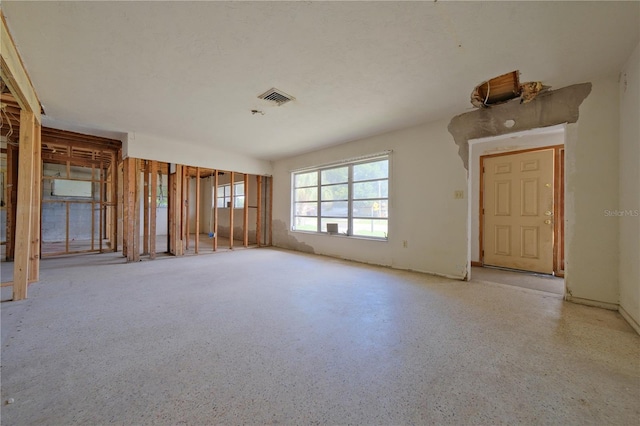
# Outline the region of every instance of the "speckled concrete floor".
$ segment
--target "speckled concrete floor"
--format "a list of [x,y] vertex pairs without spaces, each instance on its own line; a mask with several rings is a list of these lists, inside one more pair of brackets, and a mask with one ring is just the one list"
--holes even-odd
[[563,278],[529,272],[520,272],[497,269],[489,267],[471,267],[471,279],[475,281],[497,283],[553,293],[564,296],[564,280]]
[[73,266],[60,260],[43,260],[42,281],[31,286],[29,300],[2,304],[2,424],[274,424],[637,424],[640,417],[640,338],[616,312],[567,303],[555,296],[518,288],[475,282],[462,282],[273,249],[255,250],[126,264],[111,255],[101,255],[94,266]]

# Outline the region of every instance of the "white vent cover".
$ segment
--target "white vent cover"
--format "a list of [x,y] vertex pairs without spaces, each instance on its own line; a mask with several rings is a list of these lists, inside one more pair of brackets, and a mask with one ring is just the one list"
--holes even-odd
[[295,99],[295,98],[275,88],[272,88],[257,97],[259,98],[270,101],[275,103],[279,106],[284,104],[290,101]]

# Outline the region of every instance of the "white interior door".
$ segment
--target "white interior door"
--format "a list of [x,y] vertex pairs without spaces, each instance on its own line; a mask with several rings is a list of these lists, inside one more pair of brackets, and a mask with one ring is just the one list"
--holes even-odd
[[551,274],[553,272],[554,153],[552,148],[543,150],[484,158],[483,165],[484,180],[483,197],[484,219],[483,241],[484,247],[484,264],[509,268]]

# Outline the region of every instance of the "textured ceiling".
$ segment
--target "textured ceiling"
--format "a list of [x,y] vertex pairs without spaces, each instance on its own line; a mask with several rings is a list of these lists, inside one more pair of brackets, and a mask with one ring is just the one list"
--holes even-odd
[[[556,88],[617,72],[639,40],[640,2],[625,2],[173,2],[17,2],[4,0],[1,7],[48,117],[47,124],[74,124],[105,131],[136,132],[199,144],[271,160],[423,122],[449,117],[470,110],[469,95],[476,84],[514,69],[521,70],[521,81],[539,80]],[[274,86],[297,99],[277,107],[256,97]],[[265,114],[251,114],[252,108]]]

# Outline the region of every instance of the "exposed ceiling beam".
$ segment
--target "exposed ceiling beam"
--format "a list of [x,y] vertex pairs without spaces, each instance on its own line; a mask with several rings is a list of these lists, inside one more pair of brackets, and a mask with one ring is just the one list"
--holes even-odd
[[11,36],[8,30],[4,15],[0,9],[0,76],[15,97],[22,109],[33,113],[35,120],[41,124],[41,107],[40,102]]

